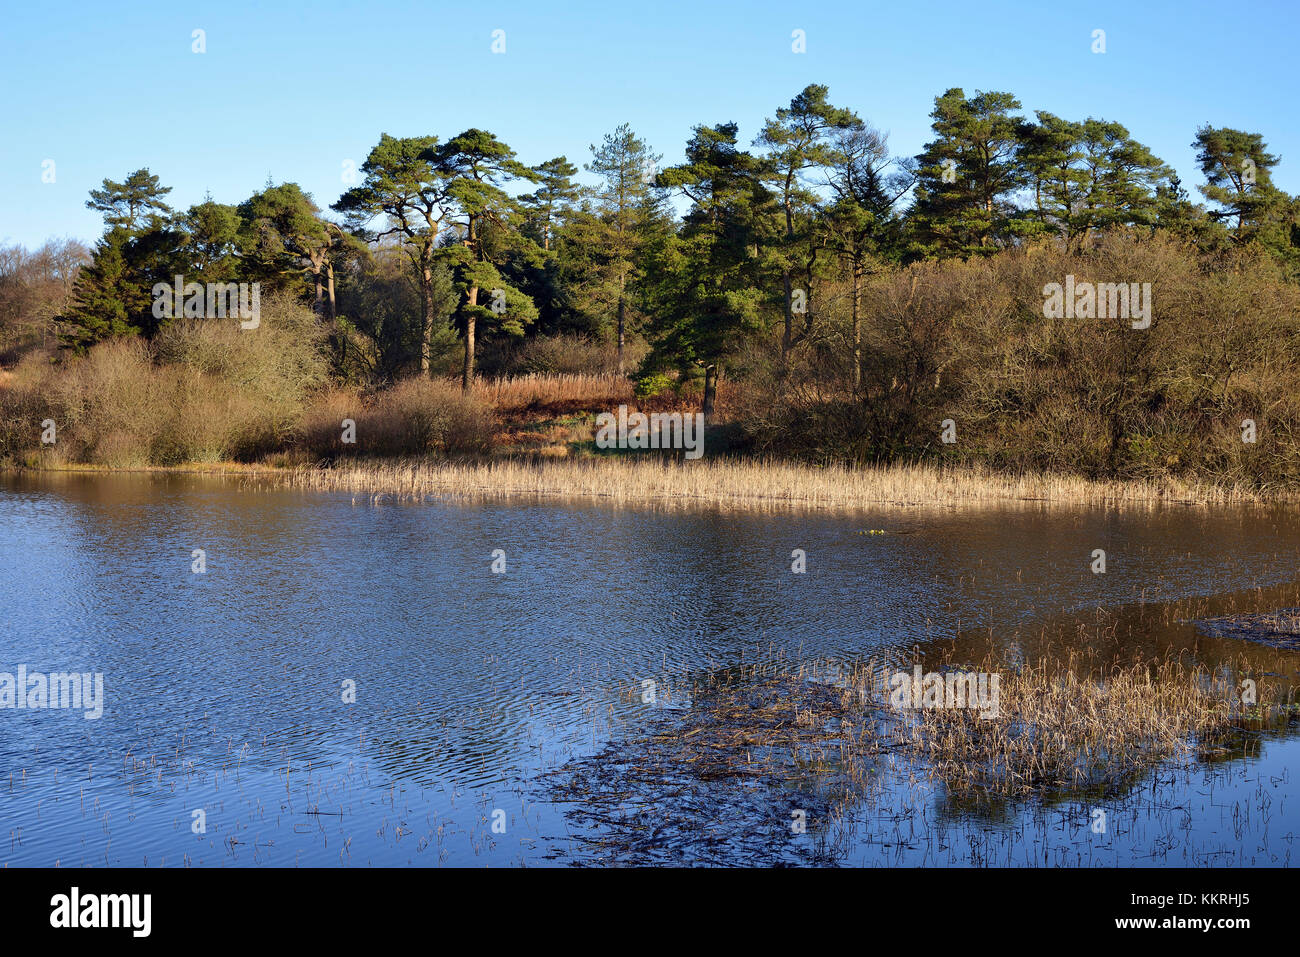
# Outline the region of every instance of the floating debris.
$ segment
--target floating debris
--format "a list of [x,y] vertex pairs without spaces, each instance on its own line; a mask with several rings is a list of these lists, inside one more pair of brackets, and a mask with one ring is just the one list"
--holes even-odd
[[1203,634],[1218,638],[1245,640],[1280,649],[1300,650],[1300,608],[1293,607],[1281,609],[1272,613],[1240,614],[1222,617],[1198,619],[1192,622]]

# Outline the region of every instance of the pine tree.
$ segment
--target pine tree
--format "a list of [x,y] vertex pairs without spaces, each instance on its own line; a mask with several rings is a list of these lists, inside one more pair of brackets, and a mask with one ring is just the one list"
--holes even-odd
[[1091,118],[1076,124],[1040,110],[1037,124],[1022,124],[1019,158],[1034,196],[1033,218],[1037,230],[1018,224],[1012,228],[1021,235],[1053,230],[1068,246],[1079,246],[1095,231],[1118,226],[1153,226],[1158,215],[1159,189],[1168,184],[1174,172],[1143,145],[1132,138],[1123,125]]
[[233,282],[240,268],[240,216],[235,207],[214,202],[209,195],[204,202],[193,206],[181,217],[181,228],[184,235],[184,244],[194,282]]
[[81,269],[74,287],[72,308],[61,324],[61,341],[76,352],[82,353],[92,345],[110,338],[131,335],[140,330],[132,324],[132,313],[140,310],[143,290],[129,277],[126,250],[131,235],[123,226],[111,228],[94,248],[92,262]]
[[[395,138],[385,133],[362,166],[364,181],[346,192],[331,208],[342,213],[351,232],[364,242],[378,242],[390,237],[398,238],[412,266],[420,292],[421,317],[420,330],[420,371],[427,376],[430,371],[435,313],[435,279],[440,241],[449,224],[451,205],[448,199],[446,178],[434,163],[438,139],[434,136]],[[372,230],[369,225],[382,216],[382,228]]]
[[525,212],[526,219],[524,228],[528,235],[546,251],[550,250],[554,233],[564,218],[565,211],[580,196],[580,188],[571,180],[578,170],[563,155],[542,163],[534,169],[539,188],[533,193],[520,197],[519,201]]
[[853,351],[853,388],[856,396],[861,392],[861,333],[863,280],[870,263],[894,259],[901,253],[901,221],[897,214],[897,204],[913,185],[915,177],[910,164],[891,159],[884,134],[864,124],[840,132],[836,149],[837,159],[829,180],[834,199],[825,216],[828,244],[849,268],[851,283],[851,320]]
[[685,377],[701,371],[704,379],[703,412],[707,420],[713,416],[717,387],[727,357],[743,333],[762,330],[762,306],[766,298],[762,282],[761,222],[776,211],[775,200],[760,180],[760,160],[736,146],[737,128],[735,122],[696,128],[686,148],[686,164],[665,169],[656,179],[659,186],[677,190],[693,203],[675,240],[662,251],[658,264],[664,299],[657,334],[643,371],[649,372],[675,366]]
[[[451,268],[462,299],[458,312],[464,343],[462,389],[468,393],[473,380],[478,323],[488,323],[509,334],[518,335],[537,318],[536,306],[525,293],[506,281],[497,267],[508,253],[521,254],[541,262],[540,250],[519,230],[523,217],[519,204],[501,187],[512,179],[537,180],[538,174],[518,161],[510,148],[489,132],[471,128],[431,152],[430,156],[436,170],[446,183],[445,198],[454,214],[452,224],[460,241],[439,251]],[[492,298],[488,305],[480,305],[479,296],[487,290]]]
[[106,233],[94,249],[91,264],[79,274],[67,314],[60,319],[60,338],[66,346],[80,352],[107,338],[140,334],[151,337],[169,320],[153,314],[152,288],[161,282],[171,286],[176,275],[185,273],[187,259],[183,246],[184,237],[171,220],[172,209],[161,199],[171,190],[160,185],[157,177],[143,169],[131,174],[123,184],[104,179],[102,189],[92,190],[87,206],[105,213]]
[[600,146],[591,145],[592,159],[584,168],[600,177],[594,192],[595,205],[575,218],[574,240],[589,249],[589,266],[584,287],[584,300],[615,313],[614,328],[619,372],[624,372],[626,339],[636,284],[642,273],[642,254],[652,234],[662,231],[666,215],[661,191],[654,185],[655,171],[662,158],[637,137],[627,123],[605,135]]
[[104,213],[106,225],[109,229],[121,227],[136,235],[165,224],[174,213],[162,198],[171,192],[171,187],[162,187],[157,176],[143,168],[131,173],[122,184],[105,179],[100,190],[91,190],[86,206]]
[[[784,302],[783,358],[811,332],[814,315],[811,305],[804,301],[804,328],[796,333],[793,328],[794,294],[792,277],[797,268],[803,270],[809,287],[819,245],[811,225],[819,200],[807,178],[816,170],[824,170],[841,160],[834,145],[836,132],[862,127],[861,120],[850,110],[835,107],[827,101],[827,86],[812,84],[791,100],[790,106],[778,109],[775,118],[768,120],[755,143],[766,148],[765,175],[780,207],[782,221],[779,228],[780,240],[768,249],[781,273]],[[805,297],[811,297],[812,288],[804,288]]]
[[1014,197],[1026,177],[1017,156],[1021,142],[1022,121],[1012,114],[1021,104],[1011,93],[980,92],[968,99],[961,88],[952,88],[936,99],[932,128],[937,136],[917,158],[918,179],[911,217],[914,230],[913,254],[921,256],[990,254],[1009,239],[1011,223],[1016,212]]

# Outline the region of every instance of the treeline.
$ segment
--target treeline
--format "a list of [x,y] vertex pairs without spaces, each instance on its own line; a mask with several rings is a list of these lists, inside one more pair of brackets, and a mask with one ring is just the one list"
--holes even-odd
[[[1208,454],[1173,439],[1252,406],[1242,391],[1291,339],[1285,304],[1300,275],[1300,201],[1273,185],[1274,157],[1260,133],[1205,126],[1195,132],[1199,200],[1194,200],[1173,170],[1117,122],[1024,113],[1011,93],[949,90],[935,100],[931,140],[918,156],[894,156],[884,135],[812,84],[766,119],[753,143],[742,143],[735,122],[695,126],[681,162],[670,166],[625,124],[592,146],[584,165],[595,185],[580,186],[577,166],[562,156],[529,167],[494,134],[473,128],[451,138],[381,136],[353,183],[327,213],[294,183],[272,184],[235,206],[206,200],[182,212],[167,205],[168,188],[145,168],[93,191],[87,205],[104,213],[106,231],[72,284],[16,325],[6,304],[0,334],[36,350],[36,329],[70,358],[117,338],[156,342],[174,320],[153,309],[155,284],[257,282],[266,296],[296,299],[314,312],[321,359],[332,382],[372,390],[412,375],[459,378],[467,393],[476,375],[529,371],[590,371],[594,362],[633,376],[640,395],[690,389],[713,418],[722,377],[736,384],[734,416],[746,442],[769,451],[865,460],[931,453],[1094,471],[1205,466]],[[1148,336],[1111,317],[1045,320],[1042,287],[1068,274],[1108,282],[1153,284],[1156,319]],[[955,421],[963,440],[939,446],[937,416]],[[28,283],[2,265],[0,299]],[[1058,448],[1053,438],[1078,427],[1089,437]],[[1232,289],[1231,316],[1204,310]],[[1263,340],[1227,335],[1242,327]],[[1240,283],[1249,274],[1256,301]]]

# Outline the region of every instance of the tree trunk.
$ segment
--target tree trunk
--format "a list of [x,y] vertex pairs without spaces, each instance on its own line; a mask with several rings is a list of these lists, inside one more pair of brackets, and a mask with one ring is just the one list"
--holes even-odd
[[861,395],[861,290],[863,270],[860,258],[855,257],[853,262],[852,277],[852,321],[853,343],[853,390],[855,398]]
[[626,318],[625,284],[627,279],[625,273],[620,273],[620,277],[617,322],[617,353],[618,371],[620,375],[624,374],[625,322]]
[[431,366],[431,347],[433,323],[433,304],[432,269],[427,265],[422,268],[421,277],[422,316],[421,355],[420,364],[421,374],[425,376],[429,374]]
[[331,323],[335,322],[337,318],[336,309],[336,299],[335,286],[334,267],[332,262],[326,262],[327,289],[328,315]]
[[788,355],[791,349],[793,332],[792,323],[792,283],[790,270],[787,266],[783,271],[784,305],[784,332],[782,346],[782,363],[788,362]]
[[[792,290],[791,271],[787,262],[783,267],[784,313],[784,333],[782,345],[782,363],[783,371],[788,362],[788,357],[793,345]],[[784,257],[791,256],[791,246],[794,235],[793,222],[793,208],[791,200],[791,192],[794,181],[794,169],[792,165],[785,178],[785,195],[783,203],[786,225]]]
[[467,300],[468,308],[466,315],[465,342],[464,363],[462,381],[462,389],[464,393],[469,393],[474,372],[476,319],[473,310],[477,306],[478,292],[478,287],[474,286],[469,289]]
[[314,286],[314,299],[313,310],[318,320],[322,317],[323,289],[321,272],[322,268],[322,263],[321,259],[314,258],[311,260]]
[[705,379],[702,411],[706,425],[713,422],[718,375],[717,365],[711,364],[705,367]]

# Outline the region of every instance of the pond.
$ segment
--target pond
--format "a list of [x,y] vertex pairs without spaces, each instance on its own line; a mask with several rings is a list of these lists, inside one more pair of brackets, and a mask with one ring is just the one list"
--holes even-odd
[[[1070,622],[1111,610],[1116,654],[1183,652],[1210,666],[1229,655],[1259,655],[1260,667],[1294,682],[1300,655],[1200,632],[1172,609],[1267,611],[1293,606],[1300,533],[1294,511],[1261,507],[1063,508],[1036,503],[1001,508],[840,512],[617,507],[564,501],[374,503],[344,494],[304,493],[239,479],[193,475],[0,474],[0,673],[102,675],[102,716],[75,707],[0,707],[0,864],[40,866],[538,865],[655,860],[611,857],[579,802],[551,788],[553,774],[688,714],[680,678],[782,651],[794,662],[874,660],[899,669],[993,644],[1028,658],[1070,643]],[[880,769],[898,785],[843,809],[833,834],[761,832],[722,806],[695,811],[711,831],[709,854],[672,863],[994,864],[1287,864],[1300,823],[1295,725],[1261,732],[1214,758],[1195,757],[1152,770],[1128,792],[1085,799],[1004,801],[971,806],[902,764]],[[1101,802],[1113,825],[1102,838],[1089,828]],[[1093,572],[1097,548],[1106,552],[1106,572]],[[806,571],[793,573],[794,550],[803,550]]]

